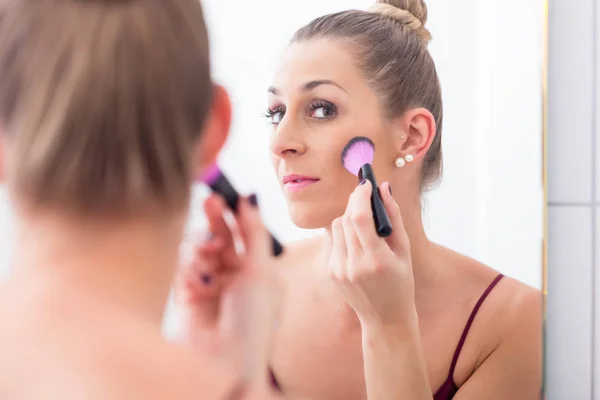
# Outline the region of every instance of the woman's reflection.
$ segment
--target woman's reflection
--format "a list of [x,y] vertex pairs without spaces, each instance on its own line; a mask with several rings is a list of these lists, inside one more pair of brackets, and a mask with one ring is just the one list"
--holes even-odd
[[[281,267],[285,290],[275,339],[272,366],[274,382],[284,394],[315,399],[417,399],[421,398],[450,399],[533,399],[541,392],[541,293],[504,276],[487,266],[431,242],[425,234],[421,213],[421,194],[441,177],[442,96],[434,62],[426,47],[430,37],[425,25],[428,10],[421,0],[390,0],[377,4],[371,11],[346,11],[317,18],[296,33],[282,59],[268,92],[268,119],[272,125],[272,162],[283,189],[293,223],[302,228],[326,228],[323,236],[288,245]],[[375,145],[374,169],[379,182],[385,182],[380,189],[396,230],[386,241],[376,238],[369,213],[370,184],[357,186],[357,178],[345,171],[339,156],[346,143],[355,136],[367,136]]]

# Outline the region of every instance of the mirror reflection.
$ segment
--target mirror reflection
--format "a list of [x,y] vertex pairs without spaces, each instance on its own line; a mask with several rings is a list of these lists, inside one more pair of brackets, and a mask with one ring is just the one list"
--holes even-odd
[[[375,6],[369,1],[311,2],[281,7],[267,0],[230,9],[225,3],[205,1],[213,45],[213,72],[216,80],[228,87],[235,111],[231,135],[218,163],[242,192],[257,192],[265,222],[287,248],[279,266],[284,285],[271,362],[273,377],[285,395],[313,398],[371,399],[364,376],[378,382],[392,368],[408,380],[425,379],[436,399],[465,398],[530,398],[539,394],[541,382],[541,315],[542,167],[541,73],[543,4],[528,3],[517,15],[493,2],[449,4],[442,2],[399,1]],[[349,156],[351,168],[341,162],[344,147],[354,138],[366,137],[372,142],[374,177],[394,194],[410,246],[412,273],[393,284],[394,277],[376,278],[372,271],[388,256],[366,246],[369,241],[353,231],[361,229],[349,223],[360,209],[351,199],[360,180],[356,172],[371,156],[362,147]],[[395,366],[393,356],[382,362],[377,351],[397,351],[383,333],[369,331],[368,312],[379,313],[375,303],[390,297],[399,303],[392,313],[402,327],[418,334],[410,340],[414,356]],[[198,205],[192,212],[191,229],[204,229],[206,223]],[[198,187],[196,204],[202,203],[206,189]],[[337,242],[334,220],[342,217],[341,225]],[[367,284],[378,288],[371,298]],[[405,316],[416,310],[417,320]],[[344,268],[331,267],[338,261]]]

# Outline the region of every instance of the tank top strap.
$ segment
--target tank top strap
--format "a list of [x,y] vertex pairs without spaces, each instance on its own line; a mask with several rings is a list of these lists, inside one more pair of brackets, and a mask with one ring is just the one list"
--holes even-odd
[[463,347],[470,329],[475,318],[481,306],[490,293],[498,283],[504,276],[503,274],[499,274],[491,283],[486,289],[480,297],[474,307],[468,319],[457,346],[453,356],[448,378],[453,380],[454,373],[458,359]]

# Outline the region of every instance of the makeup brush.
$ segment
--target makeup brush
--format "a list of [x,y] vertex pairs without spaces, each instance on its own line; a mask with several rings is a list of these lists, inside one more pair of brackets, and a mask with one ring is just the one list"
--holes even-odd
[[[199,180],[210,187],[212,191],[221,195],[225,200],[230,209],[235,213],[237,213],[240,196],[233,186],[220,169],[217,164],[214,164],[207,169]],[[278,256],[283,253],[283,245],[270,233],[272,243],[273,253],[274,256]]]
[[356,176],[361,180],[365,179],[370,181],[372,185],[371,205],[376,231],[380,237],[386,237],[390,235],[393,229],[381,197],[379,188],[376,181],[372,164],[374,157],[374,145],[372,141],[365,137],[353,137],[344,148],[341,157],[342,165],[351,173]]

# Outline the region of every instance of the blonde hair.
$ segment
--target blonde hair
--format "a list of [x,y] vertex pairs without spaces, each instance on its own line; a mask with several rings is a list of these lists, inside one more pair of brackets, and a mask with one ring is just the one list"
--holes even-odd
[[296,42],[319,38],[334,38],[347,43],[354,52],[357,64],[362,70],[368,82],[380,97],[388,118],[398,118],[411,108],[424,107],[431,112],[435,120],[437,129],[436,134],[423,162],[422,179],[422,188],[426,188],[438,182],[441,176],[442,164],[441,136],[442,130],[443,112],[441,90],[434,62],[427,48],[431,35],[426,28],[427,14],[426,4],[421,0],[380,0],[367,11],[351,10],[327,15],[317,18],[296,32],[292,42]]
[[6,0],[0,11],[0,118],[8,146],[7,172],[9,184],[19,198],[34,206],[57,207],[88,215],[129,214],[149,207],[169,211],[187,204],[192,180],[192,146],[198,139],[210,108],[212,87],[210,79],[208,37],[199,0]]
[[[370,7],[368,11],[387,16],[406,26],[416,33],[424,42],[428,43],[431,39],[431,34],[425,27],[425,23],[427,19],[427,9],[425,4],[421,2],[416,2],[399,1],[389,3],[383,2],[379,2]],[[411,8],[415,10],[416,15],[411,12],[410,8],[406,9],[401,7],[408,7],[413,4]]]

